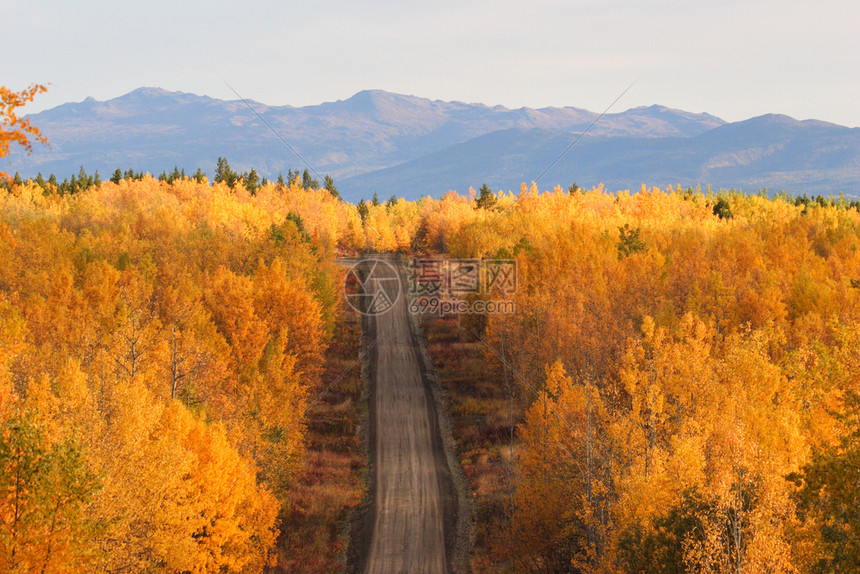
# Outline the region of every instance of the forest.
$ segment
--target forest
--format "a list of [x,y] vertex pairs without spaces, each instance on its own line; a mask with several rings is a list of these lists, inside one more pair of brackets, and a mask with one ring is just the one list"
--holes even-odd
[[[461,347],[473,354],[456,379],[441,368],[462,465],[475,498],[473,572],[639,572],[776,573],[851,572],[860,564],[860,219],[856,201],[675,188],[622,191],[523,187],[517,192],[451,192],[439,199],[342,202],[333,185],[291,172],[275,184],[231,171],[225,159],[211,183],[203,173],[152,175],[118,171],[108,182],[82,174],[71,184],[6,177],[0,200],[0,572],[260,572],[277,567],[284,552],[302,553],[296,507],[300,471],[313,448],[308,416],[324,377],[336,377],[327,361],[343,320],[341,256],[378,252],[516,261],[515,313],[422,318],[429,334],[447,327],[450,344],[435,354],[441,366]],[[316,491],[303,489],[304,504],[312,508]]]
[[320,377],[323,352],[331,335],[339,284],[332,259],[338,226],[333,220],[320,229],[312,218],[337,203],[327,191],[290,190],[242,196],[218,183],[212,187],[188,179],[168,185],[149,177],[138,181],[106,182],[74,196],[47,194],[33,183],[1,195],[0,288],[3,441],[0,456],[3,528],[0,532],[2,571],[196,571],[260,571],[277,536],[276,516],[288,489],[296,459],[301,456],[306,388]]
[[512,387],[515,437],[484,446],[487,456],[500,458],[505,447],[515,480],[502,529],[510,538],[493,550],[486,571],[579,572],[844,572],[857,564],[860,336],[860,212],[843,200],[804,203],[779,197],[675,189],[609,193],[600,188],[544,191],[525,186],[517,193],[449,194],[440,200],[367,202],[361,213],[326,190],[268,183],[254,190],[186,177],[169,182],[148,177],[101,182],[71,195],[32,182],[9,185],[0,195],[0,401],[3,432],[0,447],[0,557],[5,571],[259,572],[271,563],[279,522],[303,448],[308,388],[319,379],[341,296],[337,254],[376,251],[517,260],[516,314],[458,318],[459,336],[484,348],[475,367],[491,385]]
[[[524,186],[519,195],[501,195],[490,209],[477,208],[470,198],[451,196],[427,212],[417,237],[428,246],[464,257],[516,257],[519,269],[516,314],[460,322],[459,329],[482,350],[472,368],[486,388],[513,387],[512,412],[519,415],[513,449],[513,494],[488,555],[494,571],[501,560],[512,572],[851,572],[860,562],[858,542],[858,377],[860,368],[858,211],[844,200],[806,203],[785,197],[703,193],[678,189],[609,193],[602,190],[539,193]],[[509,458],[506,431],[495,442],[486,440],[473,460]],[[508,406],[473,400],[467,408],[479,417],[504,421]],[[475,475],[478,491],[487,475]]]

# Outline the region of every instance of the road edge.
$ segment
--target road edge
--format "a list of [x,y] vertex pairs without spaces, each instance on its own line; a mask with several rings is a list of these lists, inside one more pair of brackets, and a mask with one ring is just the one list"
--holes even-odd
[[360,318],[359,350],[360,368],[360,376],[363,387],[361,398],[363,411],[358,432],[364,458],[366,471],[364,478],[364,494],[360,503],[355,507],[350,519],[351,524],[349,540],[346,552],[346,572],[353,574],[360,573],[367,569],[368,551],[372,540],[375,510],[376,471],[371,454],[371,446],[374,442],[376,429],[373,423],[375,411],[375,385],[372,370],[377,354],[376,345],[368,347],[376,339],[376,323],[367,314],[361,313]]
[[[444,525],[447,569],[453,574],[467,574],[471,571],[469,557],[474,538],[471,503],[467,483],[456,453],[451,421],[447,409],[444,392],[438,379],[418,315],[409,312],[407,303],[407,320],[429,406],[433,411],[431,422],[438,430],[437,436],[443,457],[438,462],[445,465],[447,473],[443,503],[446,507],[448,519]],[[371,316],[362,313],[360,335],[361,379],[364,387],[362,401],[365,408],[359,431],[362,448],[366,460],[365,495],[352,514],[349,541],[346,552],[346,572],[360,574],[367,569],[368,552],[373,536],[376,491],[376,471],[371,454],[371,447],[375,442],[376,427],[373,423],[375,411],[375,388],[373,368],[376,363],[377,350],[375,344],[377,325]],[[408,298],[406,268],[398,258],[394,260],[401,286],[401,295]]]
[[[421,375],[431,400],[448,469],[450,481],[454,496],[454,516],[450,523],[446,525],[446,543],[448,555],[449,568],[453,574],[467,574],[471,571],[469,558],[474,539],[472,516],[473,509],[470,501],[468,485],[457,455],[453,434],[453,426],[447,408],[444,391],[441,386],[421,323],[420,316],[408,310],[407,315],[414,344],[421,369]],[[405,267],[401,263],[398,267],[401,275],[401,285],[408,285]],[[408,296],[408,291],[404,289],[404,296]]]

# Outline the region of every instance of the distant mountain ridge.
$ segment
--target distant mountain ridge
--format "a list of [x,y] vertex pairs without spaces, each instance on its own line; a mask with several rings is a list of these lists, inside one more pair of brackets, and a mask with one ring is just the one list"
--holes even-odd
[[[762,187],[798,193],[860,194],[860,130],[813,120],[800,122],[786,116],[768,115],[730,124],[710,114],[688,112],[654,105],[603,115],[579,108],[510,108],[434,100],[376,90],[361,91],[348,99],[304,107],[270,106],[254,101],[228,101],[156,88],[141,88],[112,100],[69,103],[30,116],[51,143],[51,148],[36,148],[31,156],[10,153],[11,169],[25,176],[54,173],[63,178],[81,168],[108,176],[117,167],[160,173],[178,166],[191,173],[199,167],[211,175],[218,157],[227,157],[235,170],[255,168],[270,179],[291,168],[306,167],[278,138],[286,140],[320,175],[331,173],[344,196],[352,201],[378,192],[380,197],[429,195],[440,196],[452,188],[462,192],[486,182],[495,189],[518,189],[520,183],[534,180],[586,129],[588,133],[540,180],[540,187],[604,184],[611,189],[637,188],[641,185],[709,185],[754,191]],[[254,110],[277,132],[277,136],[255,115]]]

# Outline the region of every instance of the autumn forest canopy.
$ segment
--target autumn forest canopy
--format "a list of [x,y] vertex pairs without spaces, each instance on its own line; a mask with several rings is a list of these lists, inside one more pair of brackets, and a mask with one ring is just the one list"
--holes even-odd
[[260,572],[273,564],[298,470],[308,450],[305,414],[322,377],[341,306],[343,271],[336,257],[371,252],[517,261],[516,313],[459,317],[458,337],[482,350],[470,367],[489,389],[510,385],[514,437],[488,440],[481,455],[508,462],[512,471],[511,502],[489,562],[473,563],[475,571],[556,572],[850,572],[860,561],[860,210],[844,199],[774,197],[676,188],[613,192],[601,188],[540,190],[533,184],[512,193],[486,189],[434,198],[343,203],[331,181],[291,172],[278,183],[232,172],[225,159],[214,178],[180,171],[160,177],[118,171],[114,177],[63,188],[61,182],[7,179],[0,191],[0,572]]

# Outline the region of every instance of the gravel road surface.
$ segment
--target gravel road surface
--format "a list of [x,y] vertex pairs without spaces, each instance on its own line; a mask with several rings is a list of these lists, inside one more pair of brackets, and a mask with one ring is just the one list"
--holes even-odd
[[[375,344],[369,356],[371,385],[369,416],[371,421],[370,444],[372,470],[371,505],[365,518],[368,542],[362,571],[370,573],[449,573],[449,562],[446,541],[451,522],[452,494],[451,477],[442,445],[433,396],[427,385],[417,339],[411,328],[404,285],[396,302],[388,311],[365,317],[366,341]],[[371,292],[400,273],[388,266],[377,265],[369,278],[366,288]]]

